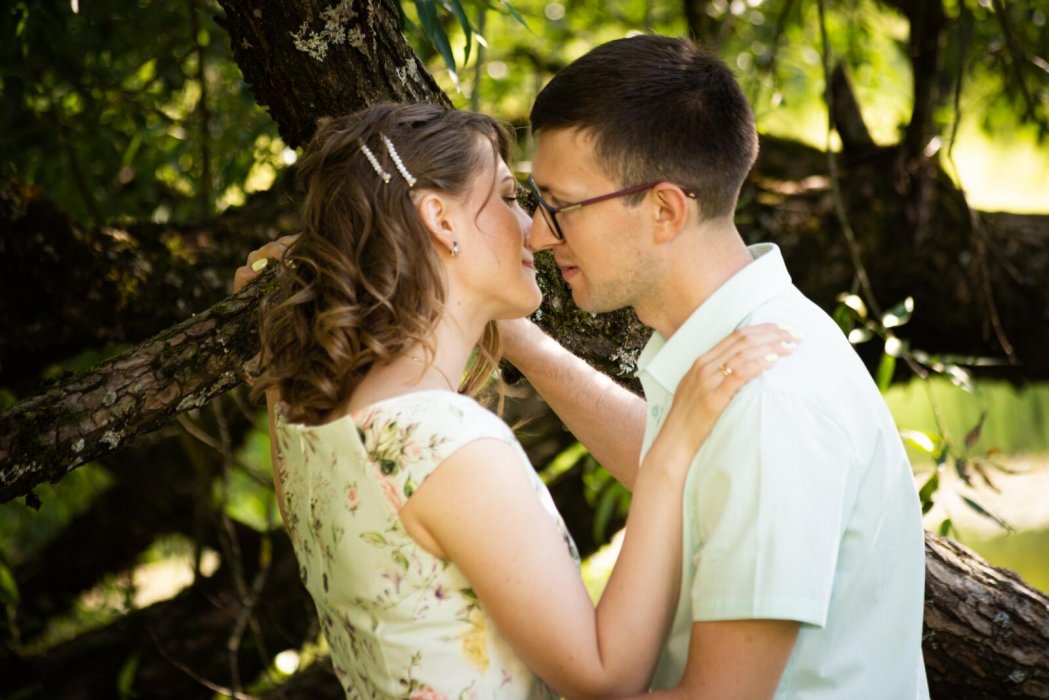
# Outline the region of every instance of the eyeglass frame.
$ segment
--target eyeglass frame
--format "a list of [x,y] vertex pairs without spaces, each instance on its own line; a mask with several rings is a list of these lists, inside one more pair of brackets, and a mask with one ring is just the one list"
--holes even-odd
[[[581,208],[592,204],[645,191],[661,184],[662,180],[628,187],[614,192],[559,206],[553,206],[544,199],[531,173],[527,178],[527,183],[531,194],[535,197],[537,206],[543,213],[543,217],[555,239],[565,241],[565,235],[557,218],[557,214]],[[690,190],[681,188],[690,199],[697,199],[697,194]]]

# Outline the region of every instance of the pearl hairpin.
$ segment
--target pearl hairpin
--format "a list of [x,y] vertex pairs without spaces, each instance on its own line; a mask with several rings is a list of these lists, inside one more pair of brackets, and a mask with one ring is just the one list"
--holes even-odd
[[381,178],[385,184],[389,184],[391,179],[391,175],[383,169],[374,154],[362,140],[359,140],[360,148],[376,172]]
[[394,162],[396,168],[408,184],[409,189],[415,185],[416,179],[408,170],[401,159],[392,142],[385,134],[380,134],[381,139],[385,145],[390,156]]

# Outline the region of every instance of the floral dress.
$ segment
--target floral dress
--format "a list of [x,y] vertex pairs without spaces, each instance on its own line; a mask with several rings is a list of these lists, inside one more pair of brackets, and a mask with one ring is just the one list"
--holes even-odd
[[579,556],[548,492],[529,465],[524,452],[504,422],[470,398],[445,391],[422,391],[382,401],[320,427],[289,424],[278,417],[278,476],[283,494],[286,522],[300,568],[300,576],[316,604],[335,670],[348,698],[472,699],[557,697],[513,652],[479,602],[461,571],[449,560],[437,558],[417,544],[400,523],[399,510],[429,475],[454,451],[479,438],[497,438],[514,446],[521,455],[520,465],[530,475],[537,497],[559,527],[577,564]]

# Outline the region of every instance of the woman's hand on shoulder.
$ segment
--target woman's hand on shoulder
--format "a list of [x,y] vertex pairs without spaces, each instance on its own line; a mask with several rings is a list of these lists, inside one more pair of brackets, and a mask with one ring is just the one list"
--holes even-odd
[[672,406],[660,435],[660,440],[681,441],[690,456],[695,454],[725,408],[739,389],[752,379],[775,364],[778,359],[792,352],[799,338],[791,332],[774,324],[759,324],[736,329],[711,349],[699,357],[678,384]]
[[233,288],[234,293],[238,292],[258,277],[267,265],[270,259],[281,260],[290,247],[299,236],[295,235],[287,235],[270,242],[251,252],[247,257],[245,264],[235,270]]

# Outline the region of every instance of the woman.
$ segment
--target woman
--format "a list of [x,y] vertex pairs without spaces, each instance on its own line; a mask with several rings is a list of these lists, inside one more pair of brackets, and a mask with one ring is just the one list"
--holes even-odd
[[[576,550],[550,498],[507,425],[471,397],[492,373],[498,358],[497,320],[520,318],[536,309],[541,299],[528,240],[530,221],[517,202],[517,184],[507,165],[511,146],[506,132],[489,117],[426,105],[381,105],[321,125],[299,166],[306,187],[301,234],[286,253],[280,291],[262,312],[262,373],[254,390],[266,393],[270,407],[276,491],[305,584],[316,603],[335,669],[348,697],[468,698],[603,697],[644,692],[676,603],[680,565],[681,497],[688,464],[721,410],[739,387],[786,351],[787,332],[765,327],[749,337],[731,336],[705,356],[683,381],[665,424],[638,474],[621,554],[596,611],[580,579]],[[727,376],[715,369],[727,362],[736,371]]]

